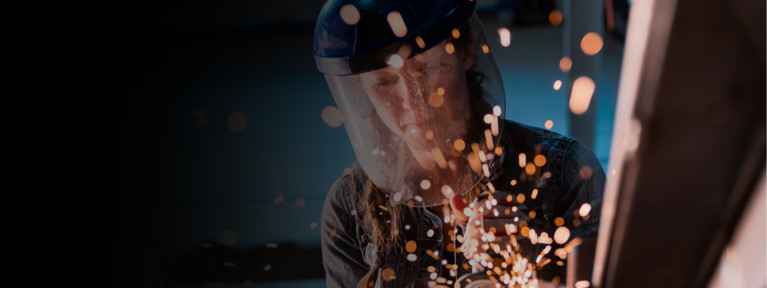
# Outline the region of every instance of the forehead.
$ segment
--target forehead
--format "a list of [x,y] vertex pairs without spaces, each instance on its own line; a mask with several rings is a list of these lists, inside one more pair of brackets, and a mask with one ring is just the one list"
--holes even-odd
[[[396,73],[401,70],[402,67],[418,67],[418,65],[423,65],[440,64],[455,57],[455,48],[452,43],[448,43],[446,40],[431,48],[406,60],[396,54],[390,55],[388,60],[389,65],[383,68],[359,74],[360,76],[381,75],[381,74]],[[449,49],[451,53],[447,53]]]

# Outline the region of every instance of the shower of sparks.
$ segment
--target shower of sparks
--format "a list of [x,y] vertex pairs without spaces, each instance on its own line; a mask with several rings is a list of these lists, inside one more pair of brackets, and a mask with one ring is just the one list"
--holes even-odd
[[596,54],[602,49],[603,45],[603,41],[602,37],[598,34],[594,32],[588,32],[582,39],[580,45],[582,50],[584,54],[591,56]]
[[391,11],[393,12],[388,13],[387,18],[388,23],[392,30],[395,35],[396,36],[401,38],[407,35],[407,28],[402,17],[400,13],[396,11]]
[[569,72],[572,67],[572,59],[566,56],[560,59],[559,66],[561,71],[564,72]]
[[428,237],[432,237],[434,234],[434,230],[430,229],[427,231],[427,235]]
[[329,126],[335,128],[340,126],[343,122],[343,117],[339,110],[336,107],[332,106],[326,106],[322,111],[321,116],[324,122]]
[[553,88],[558,91],[561,87],[562,85],[562,81],[560,80],[556,80],[554,83]]
[[584,113],[589,109],[590,101],[596,88],[595,83],[592,79],[586,76],[579,76],[573,83],[571,95],[569,103],[569,107],[572,112],[577,115],[580,115]]
[[343,6],[340,10],[340,15],[342,19],[346,24],[350,25],[354,25],[358,23],[360,19],[360,14],[359,12],[354,5],[348,4]]
[[544,125],[546,129],[551,129],[553,126],[553,121],[551,120],[547,120]]

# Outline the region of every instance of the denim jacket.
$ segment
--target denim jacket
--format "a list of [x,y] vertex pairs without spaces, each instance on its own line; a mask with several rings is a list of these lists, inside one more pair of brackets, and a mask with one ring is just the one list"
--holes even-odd
[[[555,218],[562,217],[571,234],[570,239],[597,234],[605,175],[603,169],[592,152],[577,140],[549,131],[524,125],[510,121],[505,121],[500,145],[504,146],[504,157],[500,169],[490,181],[497,190],[507,191],[515,195],[522,193],[526,196],[524,204],[530,210],[536,211],[536,215],[527,226],[540,232],[547,232],[552,238],[556,229]],[[324,204],[321,229],[322,253],[328,287],[354,287],[375,263],[377,252],[371,243],[371,237],[362,227],[364,213],[356,211],[363,190],[362,181],[351,181],[351,175],[343,175],[330,189]],[[404,208],[402,220],[404,229],[401,234],[402,244],[412,240],[416,242],[415,261],[406,257],[409,253],[400,248],[390,251],[378,273],[375,287],[429,287],[433,285],[453,286],[457,278],[471,271],[463,254],[443,250],[443,236],[441,219],[427,208],[420,207]],[[564,282],[564,268],[555,263],[561,259],[551,255],[552,261],[537,273],[543,280],[559,275]],[[522,254],[532,262],[547,245],[532,245],[528,238],[518,237]],[[543,155],[547,161],[530,176],[519,164],[519,153],[525,153],[528,162],[533,162],[535,155]],[[591,205],[591,211],[587,218],[578,218],[578,211],[585,202]],[[451,275],[444,262],[457,265],[457,275]],[[383,279],[383,271],[387,269],[389,273],[394,272],[394,278]],[[357,167],[357,177],[364,177],[364,172]],[[531,194],[534,188],[538,190],[534,200]],[[455,233],[463,234],[459,226]],[[552,249],[562,246],[552,243]],[[462,245],[454,240],[456,248]],[[352,182],[358,183],[354,188]]]

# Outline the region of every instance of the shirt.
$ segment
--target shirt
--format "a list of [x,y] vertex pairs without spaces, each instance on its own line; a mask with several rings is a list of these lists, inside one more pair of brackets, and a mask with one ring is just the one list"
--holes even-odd
[[[603,169],[591,150],[575,139],[550,131],[525,125],[511,121],[505,121],[499,144],[503,149],[501,162],[490,181],[497,190],[508,192],[516,196],[514,201],[524,204],[528,210],[536,212],[526,225],[540,235],[545,232],[552,239],[558,223],[570,231],[569,239],[597,234],[605,175]],[[376,287],[428,287],[432,285],[453,285],[458,277],[471,272],[462,253],[443,249],[443,233],[443,221],[426,207],[404,207],[402,212],[402,230],[399,248],[388,252],[382,265],[377,274]],[[338,179],[329,191],[324,204],[321,231],[322,253],[328,287],[354,287],[375,263],[377,252],[371,242],[371,235],[363,229],[364,213],[357,210],[366,179],[362,170],[358,167],[356,175],[347,174]],[[552,251],[563,246],[553,242],[532,244],[529,237],[517,236],[521,254],[533,263],[547,245],[552,245]],[[550,252],[546,256],[552,260],[538,272],[539,279],[550,279],[554,276],[564,277],[564,267],[557,265],[557,261],[566,262]],[[411,253],[404,250],[407,241],[414,241],[416,250]],[[445,266],[445,262],[456,268],[454,277]],[[456,225],[455,235],[461,235],[462,229]],[[589,210],[585,217],[580,216],[581,210]],[[455,242],[452,248],[459,247],[462,243]],[[360,179],[352,181],[355,176]]]

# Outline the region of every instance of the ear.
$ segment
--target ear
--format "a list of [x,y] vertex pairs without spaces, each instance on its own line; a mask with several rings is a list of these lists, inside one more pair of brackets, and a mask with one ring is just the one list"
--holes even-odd
[[463,67],[464,71],[468,71],[474,64],[476,57],[477,50],[475,46],[473,41],[472,41],[463,49],[464,53],[462,53],[462,57]]

